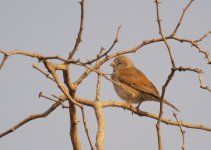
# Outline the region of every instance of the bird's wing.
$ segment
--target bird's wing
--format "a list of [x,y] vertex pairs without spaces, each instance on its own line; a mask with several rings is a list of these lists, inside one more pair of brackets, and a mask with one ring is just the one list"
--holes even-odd
[[156,88],[153,84],[153,83],[149,81],[149,80],[141,71],[134,67],[135,68],[129,67],[131,68],[118,70],[118,80],[123,83],[139,91],[147,93],[158,98],[160,97],[158,92]]

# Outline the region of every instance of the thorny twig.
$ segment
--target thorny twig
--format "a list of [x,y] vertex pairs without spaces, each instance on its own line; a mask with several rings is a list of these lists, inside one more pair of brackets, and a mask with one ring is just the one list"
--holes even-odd
[[81,64],[90,64],[100,59],[105,56],[107,56],[108,53],[112,50],[116,43],[118,43],[119,39],[118,40],[119,34],[119,33],[121,26],[119,26],[117,30],[117,32],[114,40],[110,48],[102,54],[97,55],[97,57],[93,59],[83,63],[82,61]]
[[182,127],[180,122],[178,120],[177,116],[175,112],[173,112],[173,115],[178,123],[182,136],[182,142],[183,140],[182,149],[183,150],[187,149],[186,148],[185,136],[185,132]]
[[178,30],[181,24],[185,14],[188,9],[194,0],[190,0],[186,7],[184,8],[179,20],[172,34],[170,35],[174,36]]
[[[69,106],[65,106],[63,102],[66,100],[66,97],[58,97],[57,96],[58,100],[56,100],[47,96],[43,95],[43,94],[41,91],[39,94],[39,99],[41,97],[54,102],[59,103],[61,103],[59,104],[63,107],[61,108],[69,108]],[[55,96],[51,95],[54,97],[57,97]]]
[[0,134],[0,138],[1,138],[6,135],[12,132],[13,132],[20,127],[29,122],[36,119],[41,118],[45,118],[47,116],[57,108],[57,107],[61,104],[57,102],[52,105],[52,106],[42,113],[38,114],[35,114],[31,115],[24,119],[20,122],[11,128]]
[[210,86],[208,86],[204,83],[202,79],[202,75],[203,71],[202,70],[198,68],[184,67],[181,66],[173,69],[176,71],[191,71],[197,73],[199,77],[200,88],[204,89],[210,92],[211,92],[211,88],[208,87]]
[[[168,78],[165,83],[162,89],[162,92],[160,100],[160,107],[159,118],[156,125],[157,132],[158,144],[158,149],[161,150],[162,150],[163,145],[160,127],[160,124],[163,113],[163,109],[164,97],[165,91],[168,85],[168,84],[170,81],[174,74],[173,70],[169,75]],[[172,65],[172,67],[176,67],[175,66],[174,60],[172,55],[170,46],[169,46],[165,37],[163,33],[162,28],[160,17],[160,13],[159,8],[160,1],[158,0],[155,1],[156,5],[156,11],[157,21],[159,29],[159,33],[163,39],[168,50]]]
[[197,44],[199,43],[197,43],[193,40],[191,40],[187,39],[174,36],[171,38],[180,42],[185,42],[191,44],[191,46],[195,47],[199,52],[200,53],[202,53],[207,60],[209,65],[210,63],[211,65],[211,60],[209,52],[205,50],[200,46]]
[[[159,29],[159,33],[163,39],[164,42],[168,50],[169,56],[171,61],[172,67],[171,73],[169,75],[165,83],[162,88],[161,100],[160,105],[160,109],[159,118],[156,125],[157,130],[158,142],[158,146],[159,150],[162,150],[163,145],[162,144],[162,140],[160,128],[160,124],[163,113],[163,100],[165,93],[167,87],[173,77],[175,72],[174,68],[176,68],[176,66],[173,57],[170,45],[168,43],[165,35],[164,35],[161,23],[160,15],[159,4],[161,3],[160,0],[155,0],[156,5],[156,9],[157,21]],[[189,7],[193,1],[194,0],[191,0],[188,4],[183,11],[183,12],[175,29],[171,35],[173,37],[176,33],[183,19],[184,15],[186,11]]]

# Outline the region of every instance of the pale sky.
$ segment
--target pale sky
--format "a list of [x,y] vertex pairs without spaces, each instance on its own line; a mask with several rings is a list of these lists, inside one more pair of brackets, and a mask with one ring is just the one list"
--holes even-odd
[[[79,26],[80,18],[80,6],[77,1],[71,0],[21,0],[17,1],[13,0],[0,0],[0,49],[7,51],[18,49],[32,52],[41,53],[45,55],[58,55],[66,57],[74,45]],[[94,0],[85,2],[85,26],[83,40],[79,50],[75,56],[76,59],[80,57],[83,60],[94,58],[101,47],[109,48],[113,41],[118,25],[122,26],[119,37],[119,42],[114,48],[111,53],[130,48],[143,41],[157,37],[159,37],[156,19],[155,5],[154,0],[135,0],[131,1],[127,0],[107,0],[105,1]],[[53,82],[46,78],[36,70],[32,68],[32,64],[42,65],[38,63],[36,59],[16,55],[9,58],[0,72],[0,133],[16,124],[23,119],[32,114],[41,113],[51,106],[53,102],[43,99],[39,99],[38,95],[40,91],[48,95],[61,93]],[[14,132],[0,139],[0,150],[48,150],[46,149],[56,150],[60,149],[67,150],[73,149],[69,136],[69,118],[68,109],[63,109],[60,107],[44,119],[38,119],[26,124]],[[156,121],[149,118],[132,115],[131,112],[118,108],[104,108],[106,123],[105,150],[127,150],[131,149],[136,150],[140,149],[149,150],[153,150],[157,149],[157,144]],[[211,127],[211,108],[211,93],[205,90],[199,88],[198,74],[190,72],[177,72],[166,91],[165,98],[179,108],[181,112],[177,115],[180,120],[196,124],[203,124]],[[162,86],[170,72],[171,65],[167,50],[164,43],[155,43],[143,47],[135,54],[128,54],[136,66],[144,72],[155,85],[161,93]],[[206,32],[211,30],[211,1],[205,0],[199,0],[193,2],[187,13],[177,35],[184,38],[191,39],[198,39]],[[201,53],[189,44],[181,43],[171,40],[169,43],[172,49],[175,62],[177,66],[194,67],[202,68],[204,72],[203,76],[204,82],[211,87],[211,67]],[[175,27],[182,12],[188,1],[170,1],[162,0],[161,8],[161,18],[165,34],[169,34]],[[202,149],[207,150],[211,149],[210,138],[211,140],[211,132],[201,130],[184,128],[186,131],[186,142],[187,150],[195,150]],[[181,149],[182,143],[182,138],[178,127],[162,124],[161,129],[163,137],[163,146],[164,150],[176,150]],[[85,98],[94,99],[95,95],[96,79],[96,74],[92,73],[80,86],[77,95]],[[103,78],[101,90],[101,100],[109,99],[116,101],[122,101],[115,93],[111,83]],[[87,121],[92,141],[95,142],[96,130],[96,120],[93,109],[86,106],[86,111]],[[80,110],[78,108],[79,120],[79,130],[82,147],[83,150],[91,149],[85,134],[81,118]],[[159,103],[153,102],[144,102],[139,109],[158,114],[159,112]],[[76,80],[85,69],[77,66],[72,66],[72,79]],[[211,36],[199,44],[211,53]],[[169,106],[164,106],[164,117],[174,120],[172,114],[172,110]],[[107,62],[101,69],[106,73],[110,73],[113,71]],[[0,54],[0,60],[4,57]]]

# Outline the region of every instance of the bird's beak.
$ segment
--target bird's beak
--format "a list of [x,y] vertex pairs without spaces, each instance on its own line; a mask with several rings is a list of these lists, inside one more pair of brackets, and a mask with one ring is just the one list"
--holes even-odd
[[109,65],[113,67],[116,65],[113,63],[113,62]]

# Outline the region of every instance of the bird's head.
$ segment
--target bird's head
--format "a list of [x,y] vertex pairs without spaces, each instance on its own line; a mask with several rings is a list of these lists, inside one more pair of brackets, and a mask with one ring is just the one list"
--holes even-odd
[[116,57],[110,65],[111,66],[112,66],[114,71],[120,69],[126,69],[130,67],[134,66],[133,63],[127,56],[122,55],[117,57]]

